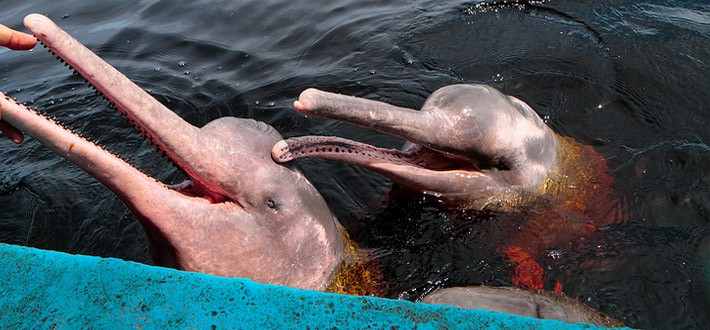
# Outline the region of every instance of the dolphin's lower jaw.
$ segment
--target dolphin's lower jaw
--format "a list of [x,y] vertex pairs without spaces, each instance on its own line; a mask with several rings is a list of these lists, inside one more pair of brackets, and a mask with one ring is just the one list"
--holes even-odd
[[[499,195],[504,191],[515,190],[509,186],[502,186],[496,182],[486,179],[485,172],[469,162],[452,157],[447,157],[416,144],[408,144],[404,151],[395,149],[382,148],[351,140],[332,136],[302,136],[283,140],[274,145],[271,156],[278,162],[287,162],[300,158],[314,157],[339,161],[367,168],[383,175],[404,188],[454,200],[459,196],[480,196],[488,198],[494,195]],[[485,180],[489,185],[480,184]]]
[[16,103],[4,98],[0,99],[3,120],[35,138],[54,152],[74,163],[114,192],[140,220],[147,233],[153,257],[157,264],[193,271],[228,277],[245,277],[261,282],[310,289],[322,289],[329,285],[332,274],[344,258],[346,246],[340,227],[320,195],[302,174],[271,161],[270,148],[282,138],[271,126],[253,120],[228,117],[219,118],[199,128],[187,123],[77,41],[44,16],[33,14],[25,17],[25,24],[41,42],[82,76],[100,92],[181,169],[188,175],[191,183],[169,187],[149,177],[109,152]]
[[[512,211],[522,207],[544,192],[547,176],[526,186],[519,186],[512,184],[504,185],[488,179],[488,185],[480,185],[481,181],[485,180],[486,170],[482,170],[467,162],[446,157],[415,144],[408,144],[404,151],[395,149],[382,148],[343,138],[332,136],[303,136],[289,138],[278,142],[272,149],[272,157],[278,162],[288,162],[296,159],[312,157],[338,161],[367,168],[383,175],[405,189],[431,195],[446,200],[448,205],[455,205],[471,210],[502,211]],[[468,185],[464,182],[471,180],[472,184]]]

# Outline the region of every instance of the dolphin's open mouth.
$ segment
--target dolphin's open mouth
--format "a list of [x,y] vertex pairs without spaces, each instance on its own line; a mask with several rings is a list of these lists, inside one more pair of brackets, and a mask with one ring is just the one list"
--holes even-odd
[[229,277],[247,277],[258,281],[314,289],[323,288],[343,256],[345,244],[339,226],[320,195],[301,173],[275,163],[268,151],[282,136],[267,124],[253,120],[226,116],[197,127],[185,121],[57,26],[46,17],[34,13],[25,18],[25,24],[42,43],[81,75],[136,126],[142,133],[189,177],[190,181],[177,185],[167,186],[143,173],[117,156],[64,128],[55,122],[4,97],[0,98],[3,121],[34,138],[52,151],[75,164],[115,193],[141,222],[147,235],[149,249],[156,265]]
[[186,173],[190,179],[177,185],[164,185],[164,187],[178,192],[187,197],[194,197],[206,200],[210,203],[216,203],[228,200],[227,195],[200,177],[190,166],[190,158],[196,155],[185,155],[185,146],[194,144],[198,138],[195,127],[184,121],[115,69],[62,30],[46,17],[33,14],[25,18],[25,23],[41,44],[67,66],[79,74],[117,109],[150,141],[172,161],[178,168]]
[[394,163],[413,164],[416,152],[413,150],[407,152],[394,149],[380,148],[367,144],[339,137],[313,136],[303,136],[290,138],[279,142],[273,147],[272,154],[275,160],[279,162],[287,162],[298,158],[318,156],[320,158],[333,159],[337,160],[343,156],[354,158],[371,159]]
[[449,188],[457,186],[452,181],[461,181],[484,177],[487,170],[480,169],[469,162],[428,149],[417,144],[407,144],[404,150],[382,148],[344,138],[331,136],[301,136],[285,139],[275,144],[272,150],[272,158],[276,161],[282,163],[301,158],[320,158],[338,161],[367,168],[383,175],[405,188],[416,190],[425,185],[431,189],[420,189],[424,192],[439,195],[456,195],[460,193]]
[[404,150],[383,148],[344,138],[332,136],[302,136],[292,137],[278,142],[272,149],[272,156],[276,161],[281,163],[307,157],[329,159],[367,167],[373,164],[390,164],[386,166],[404,166],[423,171],[435,171],[439,172],[463,169],[474,172],[482,172],[480,169],[465,161],[459,161],[452,157],[445,157],[440,154],[426,149],[416,144],[408,144]]
[[[403,151],[380,148],[336,137],[293,137],[275,144],[272,150],[272,158],[278,162],[284,162],[303,157],[325,158],[363,167],[378,172],[404,188],[436,195],[452,195],[465,194],[490,195],[490,191],[501,191],[516,184],[510,182],[510,163],[492,142],[481,141],[490,137],[482,133],[492,130],[487,127],[486,119],[497,119],[502,116],[485,113],[479,122],[469,104],[486,103],[482,109],[496,109],[500,104],[512,112],[513,105],[505,95],[479,86],[455,85],[448,88],[442,88],[427,99],[424,110],[416,110],[392,105],[387,103],[312,89],[305,90],[294,103],[294,108],[302,114],[338,120],[369,128],[407,141]],[[482,95],[481,101],[471,95]]]

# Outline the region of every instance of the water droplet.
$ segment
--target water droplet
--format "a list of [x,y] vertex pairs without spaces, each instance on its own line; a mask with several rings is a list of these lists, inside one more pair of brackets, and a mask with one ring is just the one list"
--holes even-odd
[[376,70],[371,70],[370,69],[369,74],[373,75],[376,74]]
[[275,106],[275,102],[272,101],[268,103],[268,106],[271,107]]
[[548,250],[547,256],[553,259],[559,259],[561,256],[561,252],[557,250],[550,250],[549,252]]
[[180,67],[184,67],[186,66],[186,62],[182,61],[180,61],[179,63],[178,61],[178,66]]
[[155,68],[154,69],[155,72],[160,72],[161,70],[161,68],[157,67]]
[[188,75],[190,74],[190,71],[187,70],[183,72],[183,74]]

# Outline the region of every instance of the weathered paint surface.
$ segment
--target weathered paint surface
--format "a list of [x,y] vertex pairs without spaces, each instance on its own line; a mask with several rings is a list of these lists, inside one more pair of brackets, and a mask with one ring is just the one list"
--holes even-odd
[[245,279],[224,278],[151,266],[114,259],[69,254],[10,245],[0,244],[0,273],[3,279],[0,283],[0,328],[214,328],[354,328],[449,329],[454,328],[573,329],[597,329],[589,324],[566,324],[558,321],[534,319],[493,312],[466,310],[451,307],[421,304],[389,299],[332,294],[272,285],[264,285]]

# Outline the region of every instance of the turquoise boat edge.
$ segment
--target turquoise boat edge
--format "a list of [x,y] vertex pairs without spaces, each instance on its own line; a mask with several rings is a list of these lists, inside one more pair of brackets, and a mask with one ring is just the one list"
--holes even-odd
[[544,320],[490,311],[470,310],[391,299],[333,294],[258,283],[247,279],[218,277],[204,274],[186,272],[116,259],[70,254],[0,243],[0,267],[4,280],[0,282],[0,325],[4,328],[195,328],[203,329],[242,328],[308,328],[312,329],[351,328],[452,329],[459,328],[564,329],[600,329],[596,326],[582,323],[571,324],[552,320]]

